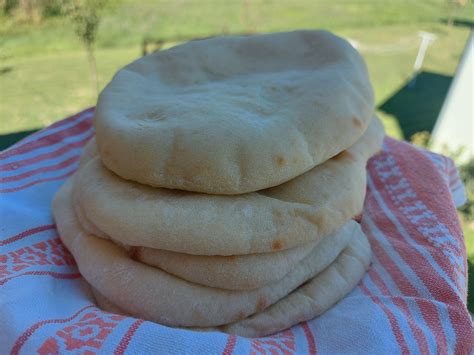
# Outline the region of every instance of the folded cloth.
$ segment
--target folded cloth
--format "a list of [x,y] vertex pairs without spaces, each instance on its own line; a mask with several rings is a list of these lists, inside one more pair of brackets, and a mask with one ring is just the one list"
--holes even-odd
[[468,353],[474,351],[474,330],[466,307],[467,287],[466,253],[461,229],[455,207],[465,202],[463,188],[452,161],[445,157],[415,148],[405,143],[386,137],[382,152],[368,162],[368,192],[360,224],[370,241],[374,256],[368,273],[351,293],[322,316],[266,338],[246,338],[218,332],[200,332],[172,328],[134,318],[103,311],[97,307],[89,287],[79,274],[73,258],[58,237],[51,215],[51,199],[64,180],[76,170],[81,149],[94,133],[92,123],[93,109],[88,109],[32,135],[0,154],[0,216],[0,352],[16,354],[43,353],[211,353],[233,354],[252,353],[341,353],[348,352],[381,353],[417,352],[426,353]]

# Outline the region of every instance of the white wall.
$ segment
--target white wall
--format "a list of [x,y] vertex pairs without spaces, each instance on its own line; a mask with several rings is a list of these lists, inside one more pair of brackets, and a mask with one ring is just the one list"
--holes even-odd
[[451,151],[455,151],[460,147],[464,147],[464,152],[460,158],[460,162],[465,162],[474,156],[474,93],[473,89],[474,83],[474,73],[473,69],[474,65],[474,37],[472,33],[471,34],[446,97],[432,133],[431,144],[431,150],[446,153],[443,149],[444,144]]

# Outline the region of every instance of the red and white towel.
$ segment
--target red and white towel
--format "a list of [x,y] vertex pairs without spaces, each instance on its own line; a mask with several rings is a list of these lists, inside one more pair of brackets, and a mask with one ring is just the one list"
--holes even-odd
[[153,353],[252,354],[329,353],[451,353],[466,354],[474,351],[474,334],[472,322],[466,307],[467,287],[466,250],[455,207],[465,202],[464,190],[452,161],[448,158],[421,150],[387,137],[382,151],[369,161],[368,192],[361,223],[371,243],[374,253],[372,266],[356,289],[334,307],[320,317],[269,337],[252,339],[216,332],[206,333],[175,329],[139,319],[104,312],[96,306],[87,284],[80,275],[72,257],[59,239],[50,210],[51,199],[58,188],[77,168],[82,147],[94,133],[92,122],[93,109],[88,109],[32,135],[0,154],[0,353],[25,354],[92,353],[137,354]]

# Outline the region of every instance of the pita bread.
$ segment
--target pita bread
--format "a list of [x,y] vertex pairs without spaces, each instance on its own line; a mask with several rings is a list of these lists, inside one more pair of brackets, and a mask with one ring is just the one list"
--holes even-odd
[[246,290],[259,288],[277,281],[281,279],[297,266],[301,260],[310,255],[315,258],[319,258],[322,251],[330,249],[334,245],[345,247],[356,235],[360,234],[360,228],[356,222],[350,221],[334,234],[323,238],[320,243],[312,243],[298,247],[278,252],[230,256],[203,256],[186,254],[141,247],[130,249],[134,259],[151,266],[157,267],[169,273],[191,282],[212,287],[234,290]]
[[[311,243],[278,252],[242,255],[220,256],[204,256],[179,253],[145,247],[123,246],[132,259],[151,266],[157,267],[171,274],[191,282],[211,287],[234,290],[246,290],[255,289],[280,280],[294,268],[299,262],[310,254],[318,258],[318,250],[327,250],[332,244],[346,246],[353,236],[360,233],[358,223],[350,221],[332,235],[326,236],[318,243]],[[80,217],[80,213],[76,213],[79,223],[83,225],[84,217]],[[108,238],[93,226],[90,230],[96,230],[103,237]],[[90,226],[90,221],[85,223]]]
[[[280,251],[318,241],[324,236],[333,233],[354,216],[362,211],[366,188],[366,163],[370,156],[380,149],[383,138],[383,128],[378,119],[374,119],[360,140],[345,152],[282,185],[262,191],[235,196],[213,195],[150,187],[124,180],[102,166],[100,159],[96,157],[79,169],[74,189],[75,207],[80,207],[86,219],[117,243],[199,255],[237,255]],[[88,232],[95,233],[87,226],[83,226]]]
[[[249,317],[231,324],[212,329],[198,328],[192,328],[197,331],[212,330],[220,330],[232,334],[248,337],[264,337],[286,329],[301,322],[312,319],[322,314],[333,306],[353,290],[364,275],[370,264],[371,254],[370,244],[364,234],[351,240],[351,245],[342,252],[330,266],[309,281],[261,312],[255,314]],[[93,290],[99,307],[110,312],[121,314],[128,314],[112,303],[97,291]]]
[[336,257],[344,247],[331,243],[329,250],[319,250],[318,258],[309,256],[304,259],[284,277],[276,283],[252,291],[234,291],[212,288],[192,283],[171,275],[159,269],[131,260],[124,250],[110,241],[84,233],[77,221],[72,204],[71,192],[73,182],[69,179],[57,193],[53,201],[53,213],[61,239],[72,253],[84,278],[113,304],[134,316],[152,320],[165,325],[176,326],[196,326],[203,327],[216,326],[231,323],[263,310],[285,296],[293,290],[325,269]]
[[228,333],[249,337],[263,337],[288,328],[298,323],[312,319],[322,314],[341,300],[354,289],[365,274],[370,264],[371,256],[371,248],[366,236],[362,235],[352,239],[350,246],[344,250],[328,268],[300,287],[263,311],[238,322],[222,327],[221,330]]
[[82,151],[80,159],[80,166],[82,166],[86,163],[93,158],[98,155],[98,152],[97,145],[95,137],[93,137],[87,142]]
[[260,190],[281,184],[298,176],[349,147],[363,134],[371,119],[374,107],[374,97],[364,61],[354,48],[345,40],[325,31],[296,31],[252,36],[230,36],[194,41],[143,57],[121,69],[99,96],[95,116],[97,142],[104,165],[123,178],[152,186],[216,194],[238,194]]
[[97,289],[91,286],[91,290],[95,300],[95,302],[101,309],[111,313],[119,314],[129,316],[131,315],[129,314],[110,302],[107,298],[100,293]]

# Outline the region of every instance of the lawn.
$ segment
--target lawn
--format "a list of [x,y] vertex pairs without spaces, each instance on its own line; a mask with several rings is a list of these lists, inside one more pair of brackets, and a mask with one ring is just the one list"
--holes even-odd
[[[124,0],[105,10],[98,34],[96,48],[100,84],[101,88],[108,82],[116,70],[141,55],[141,45],[144,38],[174,42],[192,38],[225,33],[263,32],[304,28],[326,28],[357,42],[359,49],[366,59],[376,93],[377,103],[381,104],[409,80],[420,41],[418,31],[422,30],[434,33],[439,37],[428,50],[423,70],[448,76],[453,74],[469,33],[469,27],[457,26],[448,27],[444,22],[450,11],[444,0],[427,0],[419,2],[406,0],[386,1],[361,1],[315,2],[308,0],[289,2],[274,0],[238,1],[176,1],[137,2]],[[0,118],[0,134],[40,128],[95,103],[96,95],[92,85],[85,53],[67,18],[50,18],[35,26],[20,23],[7,16],[0,19],[0,85],[1,93]],[[405,139],[394,115],[379,112],[390,135]],[[474,7],[470,6],[457,13],[458,18],[473,21]]]
[[[192,38],[231,33],[249,33],[288,30],[300,28],[325,28],[354,41],[367,63],[375,91],[378,111],[389,135],[399,138],[409,139],[412,131],[421,129],[433,116],[432,108],[441,104],[438,91],[436,103],[427,96],[422,83],[412,92],[406,91],[406,85],[413,76],[413,65],[420,42],[418,31],[427,31],[435,34],[438,38],[428,49],[422,70],[424,76],[447,84],[454,73],[474,21],[474,7],[472,3],[454,14],[460,25],[448,26],[445,21],[452,11],[444,0],[393,0],[389,1],[369,0],[322,1],[304,0],[297,1],[265,0],[243,1],[193,0],[141,2],[121,0],[105,10],[99,29],[95,51],[101,89],[119,68],[141,55],[141,44],[145,38],[167,41],[167,46]],[[96,103],[96,94],[91,81],[86,55],[67,18],[48,18],[35,25],[18,22],[10,17],[0,16],[0,135],[40,128]],[[401,119],[404,113],[393,109],[387,102],[398,96],[407,102],[418,100],[418,105],[405,105],[404,109],[413,109],[409,113],[418,124],[407,128],[407,123]],[[474,232],[465,228],[469,259],[474,265]],[[470,298],[471,310],[474,310],[474,299]]]
[[[42,54],[9,58],[1,61],[1,69],[9,71],[0,75],[0,85],[2,89],[2,104],[0,108],[0,134],[44,127],[61,118],[74,113],[86,107],[94,105],[96,100],[96,95],[91,82],[86,54],[80,50]],[[96,49],[97,64],[101,86],[105,85],[111,78],[117,69],[139,56],[139,48],[112,48],[110,49]]]

